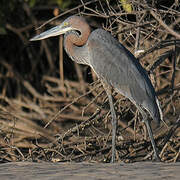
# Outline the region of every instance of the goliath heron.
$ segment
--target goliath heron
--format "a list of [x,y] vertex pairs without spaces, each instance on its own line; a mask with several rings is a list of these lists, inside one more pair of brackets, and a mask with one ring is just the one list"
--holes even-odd
[[64,46],[67,53],[72,60],[80,64],[89,65],[94,71],[103,83],[108,85],[108,88],[105,88],[109,101],[112,119],[112,162],[116,161],[115,160],[115,150],[116,128],[117,121],[115,112],[111,93],[109,89],[112,87],[117,91],[129,99],[137,108],[140,112],[143,118],[143,120],[147,128],[148,132],[152,145],[154,153],[154,159],[159,160],[158,152],[155,143],[147,112],[149,113],[153,120],[154,120],[159,124],[162,119],[162,113],[155,91],[149,78],[146,72],[136,58],[120,43],[109,33],[102,29],[97,29],[91,32],[90,27],[83,17],[77,16],[71,16],[65,20],[59,25],[36,36],[29,40],[33,41],[40,40],[47,38],[64,34]]

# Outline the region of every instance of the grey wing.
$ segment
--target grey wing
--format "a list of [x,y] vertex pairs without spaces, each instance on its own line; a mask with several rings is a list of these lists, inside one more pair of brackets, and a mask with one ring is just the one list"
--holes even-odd
[[110,85],[114,87],[116,91],[120,92],[121,94],[125,96],[138,105],[142,106],[152,113],[151,115],[155,113],[152,112],[155,111],[156,107],[153,107],[155,103],[155,92],[153,87],[145,71],[134,56],[122,45],[117,41],[107,32],[101,29],[96,29],[98,30],[93,31],[90,36],[87,45],[89,49],[89,59],[90,63],[89,64],[94,70],[98,76]]

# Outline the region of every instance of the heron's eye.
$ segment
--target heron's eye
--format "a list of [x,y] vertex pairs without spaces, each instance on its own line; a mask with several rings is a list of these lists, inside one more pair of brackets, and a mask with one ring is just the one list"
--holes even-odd
[[76,33],[79,35],[77,36],[81,36],[81,31],[77,30],[76,29]]
[[68,26],[68,22],[64,22],[64,26]]

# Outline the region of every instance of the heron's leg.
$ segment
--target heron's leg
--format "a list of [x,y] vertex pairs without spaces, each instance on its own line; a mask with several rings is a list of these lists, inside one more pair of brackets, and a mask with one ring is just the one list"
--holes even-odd
[[154,153],[154,157],[153,160],[157,161],[161,161],[159,155],[158,154],[158,150],[157,150],[153,136],[152,130],[150,124],[148,120],[143,121],[145,122],[148,132],[150,138]]
[[138,109],[139,109],[143,117],[143,120],[146,126],[149,136],[149,138],[150,138],[154,153],[154,155],[153,160],[157,161],[161,161],[160,160],[158,153],[158,150],[157,150],[155,142],[153,136],[152,129],[150,125],[150,123],[147,116],[146,112],[139,107]]
[[114,163],[115,161],[115,154],[116,138],[116,134],[117,124],[117,120],[115,111],[114,107],[113,100],[111,93],[111,91],[110,87],[109,87],[105,84],[103,82],[103,85],[107,94],[109,102],[110,108],[112,119],[112,155],[111,162]]
[[115,151],[116,141],[115,143],[116,139],[116,133],[117,123],[116,114],[114,108],[112,96],[111,94],[107,92],[108,97],[110,106],[111,113],[112,119],[112,157],[111,162],[114,163],[115,159]]

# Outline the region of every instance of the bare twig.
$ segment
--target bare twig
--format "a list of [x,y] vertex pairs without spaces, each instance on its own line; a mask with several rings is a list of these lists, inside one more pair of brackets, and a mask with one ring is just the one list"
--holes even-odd
[[180,39],[180,34],[179,34],[170,28],[169,26],[165,24],[161,18],[159,18],[157,14],[152,10],[150,10],[151,15],[165,28],[168,32],[177,38]]

